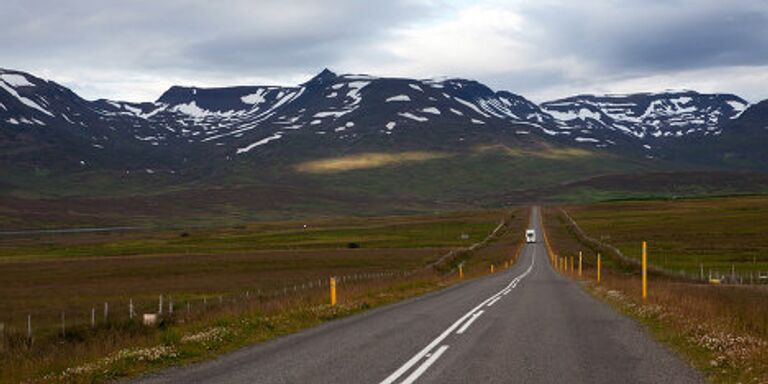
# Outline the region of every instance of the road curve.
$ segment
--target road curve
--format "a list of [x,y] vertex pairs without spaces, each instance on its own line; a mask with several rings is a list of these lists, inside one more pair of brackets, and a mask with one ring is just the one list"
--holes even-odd
[[[698,373],[650,337],[641,326],[588,295],[576,283],[557,274],[549,264],[546,248],[542,242],[525,246],[515,267],[503,272],[454,286],[441,291],[369,311],[363,314],[332,322],[269,342],[244,348],[211,361],[167,370],[140,378],[136,383],[446,383],[698,383],[703,381]],[[538,209],[534,209],[532,224],[540,234],[541,223]]]

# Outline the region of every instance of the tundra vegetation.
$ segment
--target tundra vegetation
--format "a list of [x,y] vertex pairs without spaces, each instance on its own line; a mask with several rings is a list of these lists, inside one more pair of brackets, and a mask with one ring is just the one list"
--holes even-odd
[[[3,382],[105,382],[165,367],[202,360],[245,345],[263,341],[374,307],[428,292],[458,282],[456,267],[462,262],[466,279],[488,273],[490,263],[500,267],[515,259],[528,218],[526,209],[469,211],[417,216],[398,216],[253,223],[223,228],[188,228],[181,230],[29,235],[0,238],[0,311],[4,328],[0,346],[0,376]],[[338,277],[338,306],[328,305],[328,277]],[[141,325],[143,313],[158,313],[162,305],[161,321],[154,326]],[[32,338],[27,334],[28,319],[32,320]],[[133,308],[136,316],[129,318],[129,309]]]

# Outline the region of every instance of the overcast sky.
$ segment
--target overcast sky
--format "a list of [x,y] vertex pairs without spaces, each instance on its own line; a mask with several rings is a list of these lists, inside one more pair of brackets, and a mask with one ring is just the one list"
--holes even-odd
[[424,78],[444,76],[476,79],[498,90],[508,90],[539,101],[581,93],[621,93],[675,89],[693,89],[705,92],[733,92],[753,102],[768,98],[768,0],[555,0],[505,1],[389,0],[385,1],[351,0],[199,1],[187,0],[0,0],[0,67],[24,70],[69,86],[84,97],[142,101],[153,101],[172,84],[211,86],[254,84],[296,85],[326,67],[337,72]]

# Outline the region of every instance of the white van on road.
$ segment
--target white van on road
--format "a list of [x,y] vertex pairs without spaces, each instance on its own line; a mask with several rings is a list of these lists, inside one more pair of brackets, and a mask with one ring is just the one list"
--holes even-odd
[[535,243],[536,241],[536,235],[535,230],[531,229],[527,229],[525,235],[526,239],[526,243]]

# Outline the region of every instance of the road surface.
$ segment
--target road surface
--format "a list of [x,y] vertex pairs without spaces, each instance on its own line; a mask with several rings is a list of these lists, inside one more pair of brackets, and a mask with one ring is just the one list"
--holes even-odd
[[[702,381],[699,374],[648,335],[641,326],[588,295],[576,283],[558,275],[550,265],[544,243],[525,245],[516,267],[484,278],[463,283],[441,291],[373,310],[262,344],[244,348],[211,361],[168,370],[139,379],[137,383],[506,383],[697,383]],[[532,225],[541,234],[538,210],[534,209]]]

